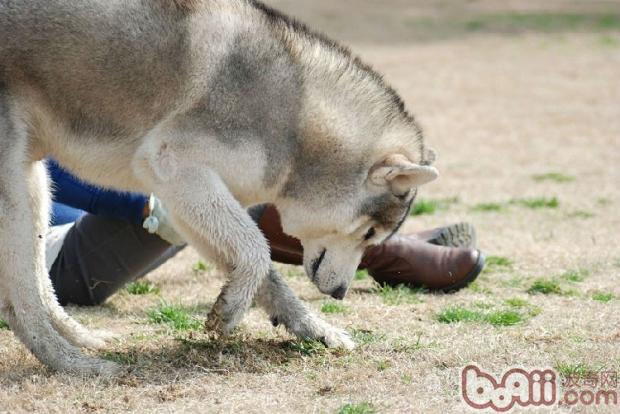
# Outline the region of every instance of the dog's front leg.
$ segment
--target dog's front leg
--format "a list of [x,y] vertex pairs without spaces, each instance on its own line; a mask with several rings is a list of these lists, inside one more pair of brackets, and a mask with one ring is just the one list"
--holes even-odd
[[308,339],[319,340],[329,347],[351,349],[355,347],[354,343],[346,331],[335,327],[329,324],[310,311],[306,307],[285,282],[275,269],[271,269],[257,296],[257,302],[268,314],[272,322],[275,326],[282,324],[292,333],[301,339]]
[[233,196],[217,174],[208,168],[193,165],[187,168],[177,167],[168,178],[157,183],[155,191],[169,208],[175,228],[184,236],[187,241],[203,255],[213,259],[229,270],[229,279],[218,298],[209,315],[206,328],[218,334],[227,334],[239,323],[244,313],[250,306],[258,289],[267,275],[270,264],[270,256],[268,244],[256,224]]

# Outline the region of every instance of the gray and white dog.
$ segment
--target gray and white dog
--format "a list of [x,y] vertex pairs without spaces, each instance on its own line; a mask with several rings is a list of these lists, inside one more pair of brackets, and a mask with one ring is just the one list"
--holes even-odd
[[50,203],[48,183],[42,159],[51,155],[81,178],[103,186],[157,194],[170,209],[174,226],[201,254],[216,260],[230,275],[208,318],[207,327],[224,335],[236,326],[254,299],[277,321],[299,337],[322,339],[328,346],[354,346],[345,332],[329,325],[308,311],[271,267],[268,243],[243,207],[273,202],[280,211],[284,230],[303,241],[305,271],[322,292],[343,299],[365,247],[385,240],[404,222],[418,186],[437,178],[430,151],[424,148],[421,132],[395,92],[376,73],[344,49],[254,0],[0,0],[0,313],[23,343],[44,363],[55,369],[84,373],[113,373],[115,365],[84,355],[78,347],[101,347],[105,335],[89,332],[68,316],[57,302],[45,271],[44,246]]

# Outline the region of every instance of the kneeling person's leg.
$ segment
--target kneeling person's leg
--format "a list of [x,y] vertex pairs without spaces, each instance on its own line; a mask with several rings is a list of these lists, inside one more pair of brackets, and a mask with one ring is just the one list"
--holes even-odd
[[182,247],[172,246],[158,236],[150,234],[140,226],[126,221],[88,214],[80,218],[68,232],[61,250],[50,271],[50,276],[59,301],[62,305],[71,304],[88,306],[100,304],[126,284],[144,275],[157,267],[176,254]]

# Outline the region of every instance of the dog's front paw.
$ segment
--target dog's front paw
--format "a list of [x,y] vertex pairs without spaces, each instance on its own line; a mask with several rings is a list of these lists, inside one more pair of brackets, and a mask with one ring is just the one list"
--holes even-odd
[[294,326],[298,329],[291,329],[299,337],[305,339],[312,339],[322,341],[328,348],[339,348],[348,350],[352,350],[355,348],[355,344],[350,335],[344,330],[331,325],[323,320],[313,315],[310,318],[306,319],[304,323]]
[[207,333],[213,334],[217,336],[225,336],[231,333],[243,317],[244,311],[242,307],[235,306],[231,306],[220,296],[211,310],[204,325],[205,331]]
[[291,318],[290,315],[279,315],[271,317],[272,324],[276,325],[283,323],[290,332],[296,335],[299,339],[306,340],[316,340],[320,341],[330,348],[340,348],[348,350],[354,350],[355,344],[350,335],[344,330],[333,326],[312,313],[307,313],[300,317]]
[[327,347],[332,348],[340,348],[348,350],[352,350],[355,348],[355,344],[350,335],[345,331],[341,329],[328,325],[324,330],[323,335],[319,338]]
[[211,312],[208,316],[204,324],[204,332],[213,336],[218,337],[223,336],[227,334],[224,323],[217,314]]

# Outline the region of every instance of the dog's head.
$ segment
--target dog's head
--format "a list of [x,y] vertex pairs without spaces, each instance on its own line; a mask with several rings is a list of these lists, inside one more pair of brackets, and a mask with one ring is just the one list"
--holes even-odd
[[[281,212],[283,228],[288,233],[300,239],[304,248],[304,257],[303,262],[306,273],[321,292],[338,299],[344,298],[366,248],[383,242],[392,236],[401,226],[408,216],[409,210],[420,186],[433,180],[438,177],[438,172],[434,167],[413,161],[403,153],[393,153],[384,156],[369,164],[359,173],[357,186],[348,186],[339,194],[332,194],[308,187],[308,192],[317,191],[313,196],[288,201],[286,207]],[[353,171],[341,170],[340,175],[352,175]],[[331,172],[332,183],[338,180]]]
[[366,248],[381,243],[393,235],[403,223],[420,186],[437,178],[439,172],[431,165],[434,160],[434,152],[425,148],[421,129],[407,111],[404,103],[395,91],[384,82],[382,77],[345,50],[315,39],[295,49],[301,68],[310,68],[303,71],[304,88],[295,119],[297,123],[291,148],[292,161],[276,203],[281,216],[284,231],[300,240],[304,248],[304,266],[307,274],[322,292],[338,299],[344,298]]

